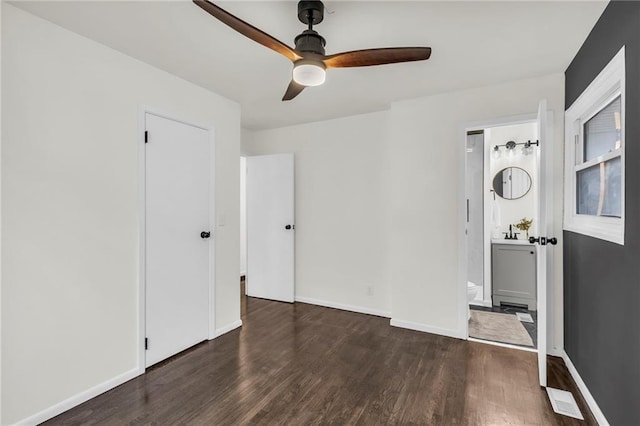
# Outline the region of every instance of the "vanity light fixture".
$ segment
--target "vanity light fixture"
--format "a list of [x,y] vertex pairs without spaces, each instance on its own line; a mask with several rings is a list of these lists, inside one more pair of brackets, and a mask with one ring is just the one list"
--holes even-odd
[[530,141],[525,142],[523,147],[522,150],[523,155],[529,155],[533,153],[534,151],[532,145],[540,146],[539,145],[539,141],[537,141],[533,142],[529,140]]
[[539,140],[533,141],[529,140],[526,142],[521,143],[517,143],[514,141],[509,141],[502,145],[495,145],[492,152],[492,158],[496,159],[500,158],[502,154],[500,148],[505,147],[509,157],[514,157],[516,153],[516,147],[519,145],[523,145],[522,151],[523,155],[529,155],[534,152],[532,145],[539,146]]
[[499,159],[501,156],[501,151],[500,151],[498,146],[496,145],[493,149],[492,153],[492,157],[495,159]]

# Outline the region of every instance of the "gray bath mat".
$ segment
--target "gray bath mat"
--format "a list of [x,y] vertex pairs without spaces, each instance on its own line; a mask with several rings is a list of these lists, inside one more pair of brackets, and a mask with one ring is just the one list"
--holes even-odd
[[475,338],[525,346],[533,347],[533,342],[526,330],[515,315],[471,310],[471,317],[469,321],[469,336]]

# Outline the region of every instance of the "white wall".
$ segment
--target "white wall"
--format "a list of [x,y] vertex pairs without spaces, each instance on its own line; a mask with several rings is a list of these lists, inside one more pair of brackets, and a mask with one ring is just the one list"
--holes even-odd
[[[464,167],[465,129],[471,124],[514,115],[536,113],[539,99],[546,98],[556,117],[554,167],[558,180],[562,175],[562,119],[564,108],[564,78],[561,73],[549,76],[392,103],[390,115],[390,162],[391,195],[390,261],[392,289],[392,317],[395,324],[457,336],[462,334],[466,317],[462,301],[465,295],[459,262],[464,251],[460,230],[465,218],[462,173]],[[562,279],[562,251],[556,248],[556,287],[553,291],[556,309],[553,313],[557,319],[555,332],[550,334],[550,349],[561,345],[562,333],[561,313]],[[561,237],[561,182],[557,181],[555,234]]]
[[226,217],[226,224],[215,229],[215,326],[220,329],[239,320],[238,268],[239,236],[239,183],[238,168],[240,129],[240,106],[206,90],[63,29],[4,3],[2,21],[2,151],[2,247],[2,372],[3,424],[9,424],[39,413],[90,388],[137,371],[138,349],[142,336],[138,336],[138,170],[137,155],[139,107],[147,105],[175,117],[215,129],[215,187],[217,215]]
[[[515,225],[523,218],[534,219],[530,231],[530,235],[536,235],[537,223],[536,213],[537,181],[535,162],[536,157],[535,152],[530,155],[522,155],[521,150],[522,146],[518,145],[515,149],[514,157],[508,156],[505,148],[501,147],[502,156],[496,159],[489,155],[489,181],[485,183],[485,197],[494,197],[489,191],[493,188],[492,183],[494,176],[505,168],[512,167],[518,167],[526,171],[531,179],[531,188],[523,197],[512,200],[504,199],[496,194],[496,202],[499,206],[501,219],[500,226],[495,228],[493,238],[504,238],[504,232],[509,232],[509,225]],[[537,124],[534,122],[514,125],[493,127],[485,130],[485,139],[486,147],[490,153],[495,145],[502,145],[511,140],[520,143],[530,140],[535,142],[538,138],[537,133]],[[513,226],[513,232],[519,232],[518,239],[526,238],[525,232],[519,230]],[[533,150],[537,150],[538,146],[533,146]]]
[[[256,155],[291,152],[295,153],[296,272],[296,298],[314,302],[322,301],[388,316],[390,309],[391,291],[388,278],[388,231],[389,225],[386,133],[388,128],[386,112],[382,112],[277,129],[243,133],[242,152],[248,155]],[[374,294],[369,295],[369,286]]]

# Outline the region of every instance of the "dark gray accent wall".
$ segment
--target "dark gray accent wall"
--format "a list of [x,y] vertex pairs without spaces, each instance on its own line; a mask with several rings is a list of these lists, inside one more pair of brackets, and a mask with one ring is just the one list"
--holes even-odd
[[625,162],[626,166],[625,245],[622,246],[571,232],[564,232],[564,329],[565,349],[608,421],[613,425],[640,425],[640,144],[640,1],[611,1],[565,73],[566,80],[565,99],[567,109],[606,65],[622,46],[626,45],[626,135]]

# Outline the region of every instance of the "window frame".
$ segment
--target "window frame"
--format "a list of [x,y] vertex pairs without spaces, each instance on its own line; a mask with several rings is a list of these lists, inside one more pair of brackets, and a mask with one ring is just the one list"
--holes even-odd
[[[625,210],[625,151],[626,147],[625,134],[626,121],[625,106],[625,50],[624,45],[565,113],[565,179],[564,230],[574,232],[619,244],[624,246]],[[581,214],[577,213],[577,172],[619,157],[621,161],[621,218]],[[621,148],[584,162],[584,126],[588,121],[614,101],[619,96],[621,103]]]

